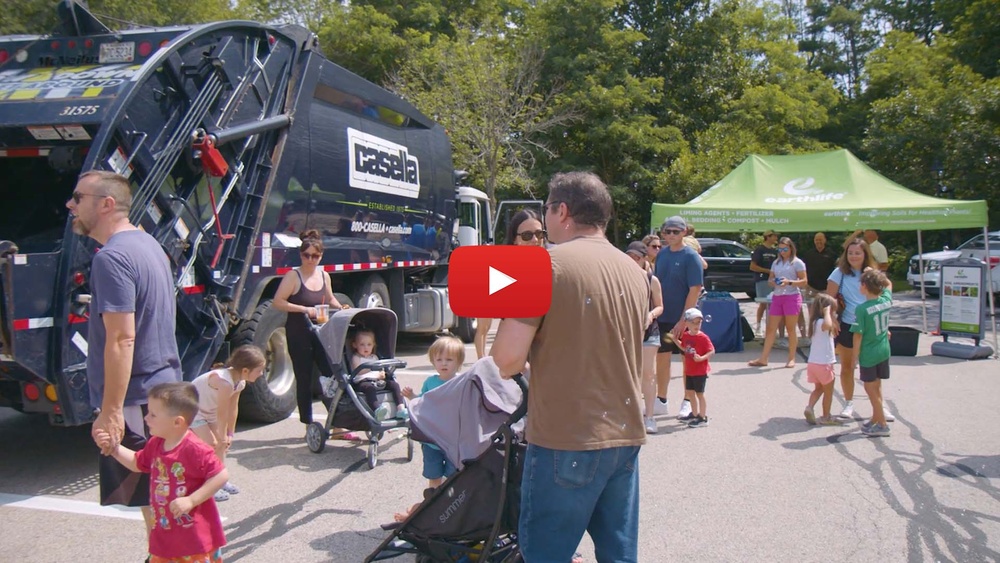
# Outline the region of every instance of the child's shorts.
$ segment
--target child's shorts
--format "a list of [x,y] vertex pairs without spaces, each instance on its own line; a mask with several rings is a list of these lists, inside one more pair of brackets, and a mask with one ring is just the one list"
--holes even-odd
[[834,364],[807,363],[807,381],[810,383],[819,384],[824,386],[834,381],[835,375]]
[[442,450],[428,444],[421,444],[422,455],[423,459],[423,477],[429,480],[445,477],[449,477],[456,472],[456,468],[447,459]]
[[890,375],[889,364],[889,360],[887,359],[873,366],[867,367],[860,367],[860,378],[862,382],[873,382],[877,379],[889,379]]
[[704,393],[708,377],[707,375],[699,376],[686,375],[684,378],[686,390],[701,394]]
[[771,316],[797,316],[800,314],[802,305],[802,297],[800,293],[788,295],[772,295],[772,301],[767,313]]
[[169,558],[152,555],[148,558],[149,563],[222,563],[223,561],[221,548],[211,553],[206,553]]

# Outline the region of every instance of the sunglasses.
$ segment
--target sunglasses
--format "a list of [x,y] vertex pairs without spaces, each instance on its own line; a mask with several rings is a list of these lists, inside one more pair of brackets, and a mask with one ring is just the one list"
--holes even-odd
[[652,244],[647,246],[649,246],[649,248],[655,249],[659,249],[663,246],[660,244]]
[[71,197],[75,204],[79,204],[82,198],[87,196],[104,198],[109,196],[98,194],[90,194],[82,193],[74,190]]
[[532,240],[536,238],[541,241],[545,241],[547,234],[546,230],[537,230],[535,231],[526,231],[517,233],[517,235],[522,241],[527,242]]
[[302,258],[306,259],[315,260],[319,260],[322,256],[322,254],[316,253],[312,253],[304,252],[306,253],[301,253]]
[[662,231],[664,234],[671,235],[678,235],[683,233],[687,231],[676,229],[665,229]]
[[778,251],[781,252],[789,251],[791,249],[788,247],[778,247]]

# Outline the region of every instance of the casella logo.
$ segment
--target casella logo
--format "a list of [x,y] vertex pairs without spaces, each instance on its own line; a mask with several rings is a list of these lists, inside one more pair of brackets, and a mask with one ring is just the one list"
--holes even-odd
[[796,178],[786,183],[782,188],[783,192],[794,197],[770,197],[763,199],[767,203],[798,203],[817,202],[843,199],[847,193],[837,192],[826,192],[822,189],[814,186],[816,182],[814,178],[810,177],[804,178]]
[[347,131],[349,151],[351,155],[349,181],[350,187],[413,198],[418,198],[420,189],[419,178],[419,163],[417,158],[409,154],[407,147],[348,127]]

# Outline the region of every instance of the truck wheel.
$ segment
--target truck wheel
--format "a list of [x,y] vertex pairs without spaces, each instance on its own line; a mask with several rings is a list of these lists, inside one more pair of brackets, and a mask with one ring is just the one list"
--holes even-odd
[[355,294],[354,302],[356,307],[361,308],[382,307],[387,308],[391,308],[389,294],[386,283],[380,275],[372,275],[367,278]]
[[240,325],[232,339],[233,348],[246,344],[253,344],[264,350],[267,360],[267,364],[264,375],[253,384],[247,386],[240,399],[240,417],[246,420],[270,423],[286,419],[296,407],[295,390],[295,379],[284,326],[287,314],[272,307],[272,300],[268,299],[259,304],[251,317]]
[[477,319],[473,318],[458,317],[456,325],[453,331],[455,335],[465,343],[473,343],[477,327]]

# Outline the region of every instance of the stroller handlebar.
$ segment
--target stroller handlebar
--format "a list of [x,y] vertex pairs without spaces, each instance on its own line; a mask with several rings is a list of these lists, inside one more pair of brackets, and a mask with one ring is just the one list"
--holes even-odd
[[522,391],[522,401],[515,411],[511,414],[508,420],[508,424],[512,425],[524,417],[527,411],[528,399],[528,388],[527,383],[521,373],[517,373],[512,379]]

